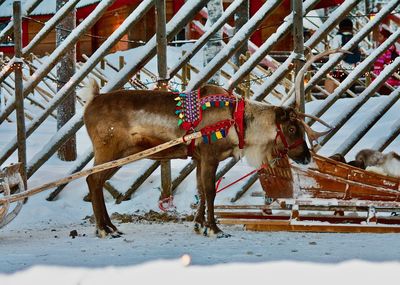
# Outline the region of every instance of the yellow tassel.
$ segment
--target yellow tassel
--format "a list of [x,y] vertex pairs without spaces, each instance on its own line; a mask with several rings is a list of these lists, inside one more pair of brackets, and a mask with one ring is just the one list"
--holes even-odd
[[205,103],[206,107],[211,107],[211,106],[210,102],[207,102]]
[[177,97],[173,100],[178,101],[182,100],[181,99],[181,97]]
[[223,137],[221,132],[219,131],[218,131],[214,134],[216,134],[217,139],[222,139]]
[[182,119],[184,116],[183,112],[182,114],[181,112],[179,115],[179,119],[180,117]]

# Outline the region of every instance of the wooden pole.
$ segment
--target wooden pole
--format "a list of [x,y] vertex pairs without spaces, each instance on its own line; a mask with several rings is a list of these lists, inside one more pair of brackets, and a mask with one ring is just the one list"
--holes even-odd
[[17,126],[18,152],[18,161],[22,163],[21,175],[22,175],[25,185],[27,185],[26,170],[27,161],[26,160],[26,131],[25,126],[24,105],[23,84],[22,63],[23,65],[22,56],[22,22],[21,5],[21,1],[14,1],[13,4],[14,33],[14,39],[15,59],[14,63],[15,83],[16,109]]
[[398,124],[397,128],[395,130],[390,136],[386,138],[384,142],[382,143],[377,147],[378,151],[382,152],[397,138],[400,134],[400,124]]
[[[57,91],[60,91],[65,84],[71,79],[76,70],[76,45],[73,45],[64,55],[60,60],[56,67],[57,77]],[[57,131],[70,120],[69,119],[73,117],[76,111],[76,93],[73,89],[58,107],[57,110]],[[76,10],[72,9],[59,24],[56,33],[56,46],[58,47],[62,45],[71,32],[70,31],[74,30],[76,26]],[[73,135],[69,140],[60,147],[58,151],[58,157],[64,161],[74,161],[77,157],[76,135]],[[57,11],[62,9],[65,4],[65,0],[56,0],[56,7]]]
[[386,101],[378,105],[374,110],[371,116],[366,119],[359,128],[356,129],[352,134],[346,141],[346,143],[337,148],[337,153],[342,153],[340,154],[346,155],[369,131],[383,116],[400,98],[400,89],[396,88],[388,97]]
[[[221,29],[212,35],[207,43],[206,43],[204,51],[204,66],[207,66],[216,55],[221,51],[222,47],[222,36],[223,34]],[[213,26],[218,20],[222,15],[222,0],[209,0],[207,4],[207,9],[208,15],[207,22],[208,26]],[[207,82],[210,84],[214,84],[219,85],[221,71],[217,68],[211,75]]]
[[[105,63],[104,59],[101,59],[100,64],[100,68],[104,73],[105,67]],[[102,79],[100,83],[101,88],[102,87],[104,86],[106,82]]]
[[106,170],[114,168],[145,158],[161,151],[172,147],[179,144],[185,143],[193,139],[201,138],[202,136],[201,132],[196,132],[191,134],[171,140],[167,142],[154,147],[132,155],[119,159],[108,162],[103,164],[97,165],[89,169],[84,170],[70,175],[66,177],[44,184],[35,188],[33,188],[22,193],[14,194],[6,197],[0,198],[0,205],[7,203],[10,203],[25,199],[26,198],[33,195],[58,186],[65,184],[82,177],[86,176]]
[[[249,0],[245,0],[239,7],[236,12],[234,16],[234,25],[235,23],[234,32],[235,34],[248,22],[249,18]],[[233,58],[233,62],[236,66],[240,66],[240,55],[245,55],[248,50],[248,46],[246,41],[242,46],[238,49]]]
[[[167,46],[166,25],[166,21],[165,0],[155,0],[156,14],[156,18],[157,22],[156,26],[157,56],[158,78],[158,88],[166,91],[168,82],[167,75],[168,70],[167,67]],[[161,199],[171,196],[171,164],[169,160],[162,160],[161,163],[161,184],[162,192],[160,198]]]
[[155,0],[156,12],[156,16],[157,22],[156,27],[157,55],[158,79],[158,87],[161,89],[167,89],[166,85],[167,81],[167,48],[166,25],[166,17],[165,4],[165,0]]
[[119,56],[119,70],[122,70],[125,64],[124,56]]
[[[291,4],[293,13],[293,36],[294,50],[295,56],[293,61],[295,68],[295,77],[297,76],[304,64],[305,59],[304,56],[304,44],[303,21],[303,1],[292,0]],[[299,87],[300,87],[298,94],[300,95],[296,100],[296,106],[300,112],[305,112],[305,108],[304,85],[304,80],[302,80]]]

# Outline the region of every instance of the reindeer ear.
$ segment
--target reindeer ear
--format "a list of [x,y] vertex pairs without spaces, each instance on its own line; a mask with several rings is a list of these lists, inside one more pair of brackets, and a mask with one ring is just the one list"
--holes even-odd
[[276,122],[278,123],[282,123],[288,120],[289,120],[289,113],[286,109],[281,107],[277,107],[275,110],[276,116]]

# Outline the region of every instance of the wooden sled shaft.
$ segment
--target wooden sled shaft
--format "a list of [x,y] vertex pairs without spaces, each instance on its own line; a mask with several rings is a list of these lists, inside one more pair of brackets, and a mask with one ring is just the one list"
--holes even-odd
[[147,157],[151,155],[179,144],[189,142],[194,139],[200,138],[202,136],[201,132],[194,132],[196,133],[189,134],[182,137],[178,138],[172,140],[154,147],[132,155],[119,159],[95,166],[89,169],[74,173],[68,176],[52,182],[47,183],[38,187],[25,191],[25,192],[12,195],[0,199],[0,205],[15,202],[26,198],[33,195],[41,192],[58,186],[72,181],[82,177],[109,169],[127,164]]

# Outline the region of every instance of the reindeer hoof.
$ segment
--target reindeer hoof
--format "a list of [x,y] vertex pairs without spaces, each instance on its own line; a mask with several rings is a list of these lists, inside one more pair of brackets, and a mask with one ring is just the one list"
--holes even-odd
[[108,233],[107,234],[106,230],[102,229],[96,229],[96,236],[100,238],[104,238],[107,237]]
[[97,228],[96,231],[96,235],[100,238],[104,238],[108,237],[113,238],[118,238],[122,236],[123,234],[122,232],[118,231],[115,227],[113,228],[109,226],[106,226],[102,228]]
[[219,238],[227,238],[232,237],[232,235],[224,232],[222,231],[218,233],[217,233],[216,237]]
[[201,229],[203,229],[203,225],[199,224],[201,223],[196,223],[195,222],[194,227],[193,229],[195,233],[199,234],[201,233]]
[[118,238],[122,237],[123,233],[119,231],[115,231],[110,234],[110,238]]
[[213,229],[209,227],[205,227],[203,233],[203,235],[209,237],[213,237],[211,236],[218,238],[226,238],[231,237],[231,235],[226,233],[225,233],[218,228],[217,229]]

